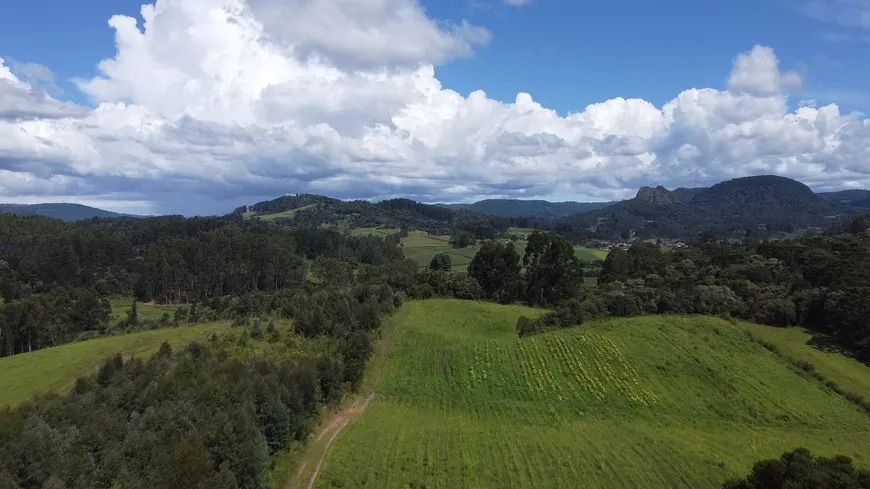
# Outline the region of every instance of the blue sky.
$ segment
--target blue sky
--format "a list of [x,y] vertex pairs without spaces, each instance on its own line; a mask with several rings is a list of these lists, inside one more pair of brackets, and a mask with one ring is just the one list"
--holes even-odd
[[[563,113],[581,111],[586,105],[615,97],[639,97],[660,105],[687,87],[723,87],[727,73],[722,70],[737,54],[757,43],[774,47],[783,67],[801,69],[807,78],[804,96],[824,102],[836,102],[848,110],[870,111],[870,64],[865,60],[870,42],[870,30],[823,20],[824,16],[812,15],[798,2],[776,0],[716,2],[619,0],[608,2],[578,2],[562,0],[539,0],[517,8],[485,0],[425,0],[422,5],[431,16],[440,20],[460,22],[464,19],[489,29],[493,40],[470,57],[458,59],[438,67],[437,74],[446,87],[467,94],[479,88],[497,100],[512,101],[519,91],[529,92],[545,106]],[[52,68],[67,98],[84,102],[88,101],[68,80],[95,75],[97,62],[114,54],[113,35],[106,22],[114,14],[138,16],[143,0],[91,0],[87,2],[29,0],[0,15],[0,55],[20,61],[36,62]]]
[[[796,178],[819,190],[870,187],[870,124],[862,113],[870,111],[870,63],[865,62],[870,39],[870,5],[864,0],[776,0],[713,2],[615,0],[611,2],[572,2],[558,0],[162,0],[154,5],[152,26],[143,32],[140,0],[93,0],[86,2],[28,0],[0,17],[0,202],[75,201],[126,211],[212,213],[284,193],[313,192],[345,198],[379,199],[401,196],[427,201],[464,201],[493,197],[607,200],[632,196],[640,185],[698,186],[748,174],[773,173]],[[125,16],[109,27],[112,15]]]

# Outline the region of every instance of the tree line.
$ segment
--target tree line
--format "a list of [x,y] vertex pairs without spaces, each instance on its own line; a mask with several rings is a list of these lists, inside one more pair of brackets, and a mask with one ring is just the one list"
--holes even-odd
[[240,297],[253,292],[272,292],[303,287],[309,276],[309,262],[316,273],[338,263],[350,270],[404,259],[395,244],[378,238],[346,236],[335,231],[315,229],[288,230],[273,226],[241,225],[215,218],[189,219],[174,217],[147,219],[101,219],[72,223],[34,216],[0,215],[0,329],[0,356],[30,351],[71,341],[83,333],[105,330],[108,326],[108,305],[105,298],[115,295],[134,296],[138,301],[168,304],[195,303],[218,297]]

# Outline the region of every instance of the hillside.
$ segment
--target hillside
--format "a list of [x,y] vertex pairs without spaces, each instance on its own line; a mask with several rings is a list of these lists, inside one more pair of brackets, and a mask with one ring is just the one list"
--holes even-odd
[[553,219],[566,217],[572,214],[605,208],[617,202],[576,202],[572,201],[562,202],[551,202],[543,200],[495,199],[487,199],[469,204],[444,204],[445,207],[457,209],[465,209],[496,216]]
[[83,341],[27,353],[0,358],[0,406],[16,404],[36,394],[48,392],[62,392],[72,387],[77,377],[91,374],[107,358],[117,353],[127,356],[147,357],[158,350],[162,342],[166,341],[173,346],[183,346],[192,341],[205,338],[211,333],[223,330],[228,325],[221,323],[210,323],[198,325],[155,330]]
[[246,220],[265,221],[289,227],[326,227],[346,231],[364,228],[404,228],[422,230],[438,235],[449,235],[458,230],[466,231],[480,238],[492,238],[509,228],[509,220],[464,209],[455,209],[420,203],[407,199],[392,199],[375,203],[364,201],[346,201],[318,195],[302,194],[285,196],[237,209],[234,214]]
[[841,204],[849,205],[857,207],[870,209],[870,190],[865,190],[856,189],[852,190],[845,190],[836,192],[818,193],[819,196],[827,200]]
[[[572,487],[717,488],[727,478],[744,474],[755,461],[801,445],[821,454],[841,453],[852,457],[859,466],[870,465],[870,416],[748,338],[737,325],[708,317],[648,317],[602,321],[576,328],[520,339],[513,328],[518,316],[537,312],[526,308],[460,301],[435,300],[407,303],[389,322],[397,329],[396,337],[369,409],[338,436],[327,455],[315,487],[504,487],[504,481],[511,481],[511,487]],[[389,448],[382,450],[365,449],[374,446]]]
[[641,189],[634,199],[627,200],[601,210],[569,216],[566,221],[574,226],[592,230],[606,238],[626,237],[629,230],[640,236],[668,236],[677,237],[694,236],[705,230],[712,230],[724,235],[741,235],[749,228],[762,235],[792,232],[796,229],[812,227],[829,227],[835,219],[856,213],[856,209],[820,197],[804,184],[788,178],[767,175],[732,179],[705,189],[680,189],[672,192],[662,187]]
[[90,219],[95,217],[106,218],[126,216],[123,214],[117,213],[75,203],[41,203],[28,205],[20,204],[0,204],[0,213],[11,213],[23,215],[37,215],[61,219],[65,221],[76,221]]

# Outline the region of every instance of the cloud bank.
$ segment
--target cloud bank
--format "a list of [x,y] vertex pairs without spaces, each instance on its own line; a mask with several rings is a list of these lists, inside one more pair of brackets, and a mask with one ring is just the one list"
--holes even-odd
[[663,184],[669,187],[704,184],[744,175],[770,173],[794,177],[820,189],[870,186],[870,122],[860,114],[842,114],[836,105],[788,107],[788,94],[803,83],[798,73],[782,71],[772,48],[756,46],[736,56],[729,76],[723,66],[724,89],[687,89],[659,108],[644,100],[616,98],[588,106],[584,111],[563,116],[537,103],[529,93],[519,93],[513,103],[502,103],[477,90],[466,97],[441,86],[433,68],[490,41],[487,29],[469,24],[445,24],[429,18],[415,0],[160,0],[141,9],[143,23],[126,16],[111,17],[117,52],[113,58],[100,61],[98,77],[77,80],[77,86],[95,102],[88,108],[57,100],[0,61],[0,201],[86,201],[110,208],[137,202],[155,213],[227,213],[233,206],[287,193],[311,192],[346,198],[385,198],[403,196],[426,201],[460,201],[479,198],[584,195],[605,199],[629,197],[640,185]]

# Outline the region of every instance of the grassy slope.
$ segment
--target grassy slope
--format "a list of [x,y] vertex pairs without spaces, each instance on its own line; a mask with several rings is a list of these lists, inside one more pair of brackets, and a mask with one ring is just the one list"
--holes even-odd
[[398,321],[398,335],[379,387],[381,395],[364,415],[339,436],[325,462],[317,487],[646,487],[718,487],[725,478],[746,473],[752,462],[801,445],[823,454],[842,453],[853,457],[860,466],[870,464],[870,417],[813,380],[795,373],[782,359],[749,340],[738,327],[714,318],[649,317],[607,321],[519,340],[513,331],[517,316],[535,311],[482,303],[436,300],[408,303],[389,321]]
[[302,206],[282,212],[270,214],[258,214],[254,212],[247,212],[243,214],[245,220],[256,218],[267,221],[284,218],[294,218],[297,212],[317,207],[317,203]]
[[847,390],[870,398],[870,369],[856,360],[834,352],[823,351],[809,345],[812,335],[802,328],[780,328],[771,326],[751,324],[743,324],[742,327],[750,331],[756,336],[776,345],[784,355],[796,360],[804,360],[813,364],[818,372],[828,379],[837,383]]
[[71,388],[78,377],[92,372],[107,358],[117,353],[122,353],[126,356],[135,355],[149,355],[158,350],[161,343],[166,340],[174,347],[183,345],[191,341],[205,337],[211,332],[225,329],[224,323],[209,323],[199,325],[148,331],[126,335],[109,337],[74,343],[14,356],[0,358],[0,406],[16,404],[31,396],[49,391],[58,392]]

